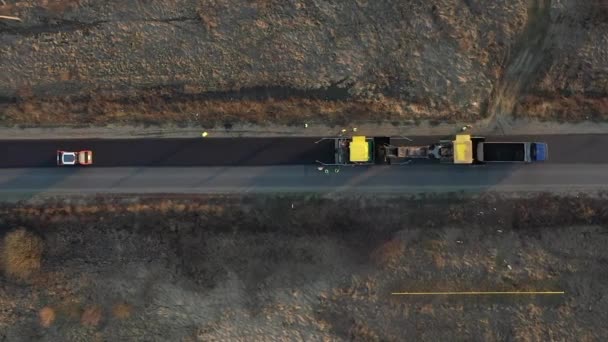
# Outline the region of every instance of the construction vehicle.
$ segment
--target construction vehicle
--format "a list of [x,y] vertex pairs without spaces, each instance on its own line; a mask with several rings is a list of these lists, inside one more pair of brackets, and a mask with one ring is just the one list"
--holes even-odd
[[396,165],[406,164],[416,159],[427,159],[449,164],[480,164],[498,162],[519,162],[528,163],[547,160],[548,144],[540,142],[486,142],[484,137],[477,137],[466,134],[455,135],[455,140],[440,140],[437,144],[425,145],[399,145],[395,143],[404,139],[402,138],[356,136],[351,137],[325,138],[318,141],[329,139],[334,141],[334,161],[328,163],[316,161],[323,165],[349,166],[360,165],[387,164]]

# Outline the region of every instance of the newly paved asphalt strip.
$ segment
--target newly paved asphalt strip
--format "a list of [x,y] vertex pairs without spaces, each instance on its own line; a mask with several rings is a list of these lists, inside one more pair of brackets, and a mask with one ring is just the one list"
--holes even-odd
[[13,167],[56,167],[56,150],[70,151],[93,150],[95,167],[140,166],[244,166],[312,164],[317,159],[333,159],[333,146],[329,140],[315,144],[320,139],[308,138],[240,138],[234,139],[210,138],[200,139],[127,139],[117,140],[95,139],[83,140],[79,139],[61,140],[0,140],[0,168]]
[[[0,140],[0,168],[21,167],[56,167],[56,150],[75,151],[89,149],[94,151],[94,167],[165,166],[258,166],[281,165],[307,165],[314,164],[315,160],[330,161],[333,157],[333,141],[327,140],[315,143],[319,138],[199,138],[197,139],[134,139],[112,140],[101,139],[45,140]],[[548,135],[544,136],[506,136],[487,137],[487,141],[546,141],[549,145],[550,163],[608,163],[608,153],[604,152],[608,144],[608,135]],[[402,144],[430,144],[438,141],[441,137],[427,137],[408,137],[413,141],[401,140]]]
[[[319,172],[315,159],[331,159],[334,150],[330,140],[315,144],[316,138],[228,139],[153,139],[131,140],[0,141],[0,199],[23,199],[38,195],[54,194],[115,193],[220,193],[273,192],[319,192],[323,193],[354,192],[400,193],[460,191],[608,191],[608,153],[604,152],[608,143],[608,135],[552,135],[532,137],[489,137],[488,141],[548,141],[550,158],[548,162],[535,164],[453,165],[432,165],[416,163],[405,166],[331,167]],[[95,165],[91,167],[55,167],[55,154],[57,149],[75,150],[92,149],[95,154]],[[436,141],[439,137],[408,137],[414,141],[402,141],[409,144],[426,144]]]

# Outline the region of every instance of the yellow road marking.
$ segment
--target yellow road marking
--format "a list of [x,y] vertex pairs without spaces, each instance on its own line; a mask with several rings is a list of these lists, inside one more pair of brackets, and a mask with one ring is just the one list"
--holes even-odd
[[390,293],[393,295],[554,295],[565,294],[565,291],[464,291],[462,292],[396,292]]

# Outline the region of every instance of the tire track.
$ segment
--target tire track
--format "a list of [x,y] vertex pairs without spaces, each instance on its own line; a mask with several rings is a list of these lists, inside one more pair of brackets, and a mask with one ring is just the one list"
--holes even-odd
[[550,16],[551,0],[531,0],[526,27],[508,55],[505,71],[493,93],[490,108],[491,120],[495,122],[496,129],[504,134],[504,127],[507,123],[506,119],[512,115],[517,100],[527,88],[551,63],[551,39],[550,34],[551,20]]

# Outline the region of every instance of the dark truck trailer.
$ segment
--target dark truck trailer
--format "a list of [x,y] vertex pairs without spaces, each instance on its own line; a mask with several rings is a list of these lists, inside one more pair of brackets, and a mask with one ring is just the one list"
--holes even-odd
[[517,162],[528,163],[546,160],[547,154],[547,143],[525,142],[479,142],[476,147],[476,159],[480,162],[484,163],[489,162]]

